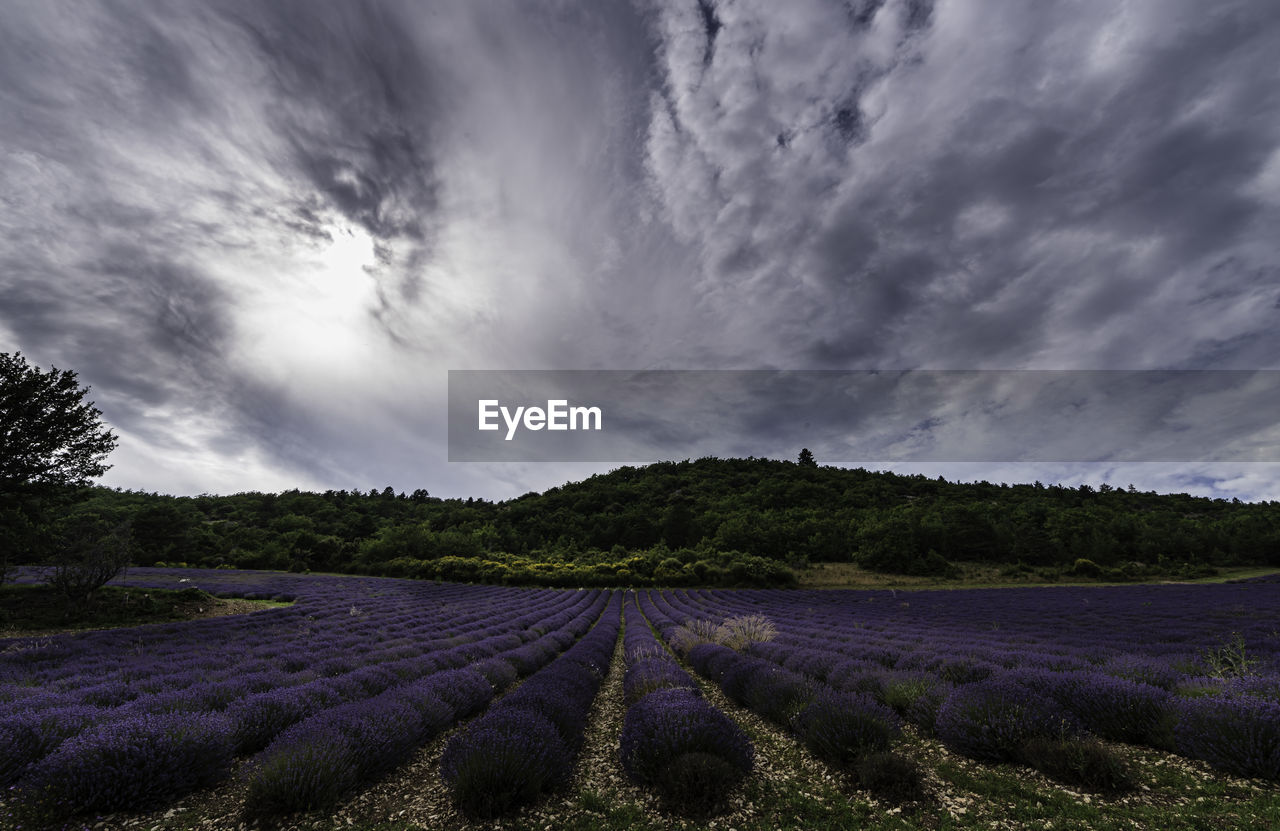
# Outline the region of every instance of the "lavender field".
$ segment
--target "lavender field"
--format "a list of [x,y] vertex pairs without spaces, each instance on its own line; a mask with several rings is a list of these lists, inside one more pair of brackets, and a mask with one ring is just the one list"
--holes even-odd
[[619,590],[518,589],[389,579],[139,567],[121,581],[136,587],[198,588],[214,594],[293,601],[290,606],[206,620],[0,641],[0,775],[5,827],[359,827],[396,828],[481,826],[503,817],[514,827],[574,827],[700,827],[716,818],[735,827],[847,827],[967,827],[1010,815],[1039,828],[1078,809],[1079,827],[1138,827],[1182,815],[1242,827],[1268,827],[1280,810],[1280,582],[1265,579],[1231,584],[931,591]]

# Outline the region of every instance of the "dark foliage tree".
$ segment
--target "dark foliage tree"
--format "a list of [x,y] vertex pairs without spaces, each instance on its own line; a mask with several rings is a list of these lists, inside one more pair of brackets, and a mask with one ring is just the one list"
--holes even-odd
[[77,608],[87,603],[98,589],[125,570],[129,563],[132,546],[132,534],[129,522],[113,523],[97,514],[81,513],[66,518],[60,522],[52,560],[45,572],[45,581],[65,597],[71,606]]
[[107,470],[104,460],[116,444],[117,438],[100,420],[101,412],[84,399],[89,389],[80,386],[74,371],[52,368],[47,372],[30,365],[20,353],[0,353],[0,517],[7,532],[0,534],[0,578],[21,550],[38,547],[45,524],[42,514],[47,503],[69,488],[83,486]]
[[802,448],[798,457],[798,465],[805,467],[817,467],[817,464],[813,454],[808,448]]
[[[995,565],[1017,579],[1058,579],[1069,575],[1078,559],[1096,564],[1096,578],[1112,582],[1170,575],[1182,579],[1209,575],[1220,565],[1280,565],[1280,502],[1236,503],[1226,500],[1115,489],[1083,492],[1075,487],[948,482],[943,479],[827,466],[808,468],[787,460],[708,458],[628,467],[506,501],[429,497],[385,498],[383,490],[179,497],[95,488],[77,492],[77,510],[92,510],[116,523],[132,518],[137,564],[179,561],[197,565],[340,571],[420,578],[564,586],[668,585],[783,586],[804,563],[853,562],[878,571],[945,578],[971,563]],[[0,516],[0,535],[10,527]]]
[[8,493],[25,486],[83,486],[109,469],[104,460],[117,443],[117,438],[100,420],[101,412],[90,402],[83,401],[89,388],[80,387],[75,372],[53,368],[46,372],[29,365],[20,353],[0,353],[0,492]]

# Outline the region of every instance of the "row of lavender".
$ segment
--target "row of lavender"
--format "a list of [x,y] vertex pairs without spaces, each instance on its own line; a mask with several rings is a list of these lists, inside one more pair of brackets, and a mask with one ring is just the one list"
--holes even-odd
[[570,781],[594,699],[609,669],[621,626],[621,592],[612,594],[596,625],[573,646],[528,679],[448,743],[441,758],[441,777],[459,809],[470,816],[489,819],[525,804]]
[[1240,775],[1280,779],[1280,631],[1280,589],[1273,583],[1224,585],[899,593],[879,592],[663,592],[658,599],[674,620],[720,620],[734,615],[767,614],[780,631],[776,640],[750,645],[748,655],[787,672],[804,701],[803,682],[815,682],[846,691],[868,694],[962,753],[984,760],[1025,760],[1028,745],[1087,735],[1169,749]]
[[[841,689],[785,668],[741,649],[752,645],[742,637],[736,648],[691,637],[691,609],[657,591],[643,601],[644,612],[670,646],[680,651],[699,674],[719,686],[728,698],[791,732],[817,756],[853,774],[863,787],[890,798],[903,799],[918,796],[921,778],[917,766],[907,758],[891,752],[891,745],[902,736],[900,719],[890,708],[861,691]],[[753,618],[732,618],[719,628],[748,632]]]
[[314,806],[395,765],[429,736],[484,706],[498,689],[534,672],[575,642],[600,614],[607,599],[599,593],[480,588],[355,578],[296,578],[296,605],[236,617],[6,643],[0,662],[0,774],[11,787],[7,808],[27,818],[50,819],[86,811],[143,807],[226,777],[232,757],[258,754],[246,768],[252,810],[275,811]]
[[[503,700],[500,709],[510,707],[512,701],[527,701],[567,659],[580,667],[592,666],[595,679],[600,677],[599,641],[609,637],[609,650],[617,633],[616,625],[596,623],[616,616],[615,602],[606,594],[592,592],[589,606],[552,635],[568,649],[558,657],[550,649],[534,662],[514,660],[517,650],[502,651],[467,668],[434,673],[419,682],[398,686],[363,701],[349,702],[319,713],[287,730],[260,755],[248,771],[248,808],[251,814],[279,814],[328,806],[353,787],[397,767],[422,744],[461,719],[483,710],[493,697],[514,684],[520,675],[530,675],[527,681]],[[562,695],[549,704],[562,714],[575,713],[581,697],[564,696],[565,686],[554,691]]]
[[[301,594],[311,594],[317,580],[331,583],[342,578],[335,576],[320,577],[283,572],[248,571],[229,569],[134,567],[112,580],[110,585],[124,588],[180,590],[186,588],[196,588],[218,597],[233,597],[257,600],[291,601]],[[23,566],[14,570],[14,582],[32,584],[44,581],[44,572],[38,567]],[[353,578],[364,581],[369,578]]]
[[725,797],[751,771],[755,752],[740,727],[702,698],[696,684],[654,637],[633,593],[626,593],[626,615],[619,592],[591,633],[504,698],[447,744],[441,760],[440,776],[458,808],[474,819],[493,819],[568,784],[596,696],[610,664],[620,628],[624,626],[623,653],[627,668],[623,683],[624,702],[628,708],[619,747],[623,768],[633,781],[656,790],[670,810],[707,816],[723,806]]
[[753,770],[754,749],[746,734],[728,717],[702,698],[697,685],[658,641],[650,627],[645,609],[653,610],[648,598],[630,593],[628,599],[624,649],[626,668],[622,691],[628,708],[620,739],[620,752],[623,768],[634,781],[657,792],[668,809],[696,815],[710,815],[724,807],[727,795]]

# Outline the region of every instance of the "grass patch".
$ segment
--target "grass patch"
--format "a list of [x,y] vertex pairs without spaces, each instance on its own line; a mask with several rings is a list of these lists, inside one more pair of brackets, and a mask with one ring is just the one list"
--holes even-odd
[[217,615],[291,605],[283,602],[217,598],[196,588],[175,590],[109,586],[102,587],[83,608],[74,609],[51,587],[40,584],[13,584],[0,587],[0,638],[57,632],[135,626],[144,624],[173,622]]

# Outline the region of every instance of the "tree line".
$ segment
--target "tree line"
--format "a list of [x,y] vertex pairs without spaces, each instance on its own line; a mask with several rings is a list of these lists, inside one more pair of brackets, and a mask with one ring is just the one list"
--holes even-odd
[[573,585],[659,584],[786,585],[792,569],[819,562],[847,562],[888,573],[947,576],[959,562],[980,562],[1114,579],[1160,574],[1183,575],[1229,565],[1280,565],[1280,503],[1249,503],[1111,487],[970,483],[763,459],[704,459],[621,468],[578,482],[504,501],[435,498],[426,492],[348,491],[262,493],[185,497],[98,488],[83,489],[68,511],[104,528],[129,524],[135,563],[350,572],[445,579]]
[[578,482],[502,501],[432,497],[427,490],[340,490],[183,497],[90,486],[116,442],[72,372],[31,368],[20,355],[0,354],[0,582],[8,564],[62,563],[69,586],[90,572],[90,584],[127,560],[139,564],[345,572],[434,579],[551,585],[676,585],[783,586],[793,584],[796,570],[813,563],[851,563],[879,572],[948,577],[963,563],[997,563],[1011,570],[1118,580],[1164,575],[1195,576],[1225,565],[1280,565],[1280,502],[1249,503],[1111,487],[975,483],[819,465],[807,448],[796,461],[709,458],[619,468]]

